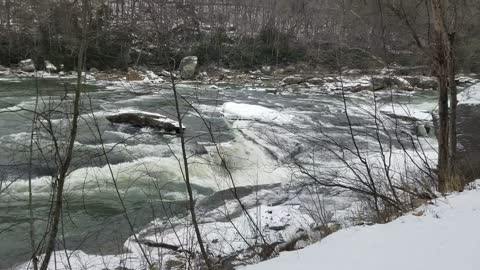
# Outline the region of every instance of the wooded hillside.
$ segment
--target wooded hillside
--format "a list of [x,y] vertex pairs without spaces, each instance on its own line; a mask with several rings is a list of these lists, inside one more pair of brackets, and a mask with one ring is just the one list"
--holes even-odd
[[[423,1],[373,0],[204,0],[94,0],[89,18],[88,45],[88,68],[94,67],[102,69],[117,68],[125,69],[132,65],[163,65],[174,58],[178,62],[185,55],[197,55],[201,64],[209,64],[235,68],[248,68],[265,64],[274,65],[302,62],[313,67],[338,68],[338,53],[342,55],[342,66],[365,69],[393,62],[403,65],[430,64],[419,52],[411,33],[412,28],[418,34],[418,38],[428,44],[432,38],[432,31],[429,8]],[[7,66],[16,64],[21,60],[32,58],[38,65],[47,60],[58,66],[64,64],[67,70],[75,66],[76,52],[81,35],[80,1],[70,0],[20,1],[0,0],[0,64]],[[480,37],[477,30],[480,25],[480,3],[475,0],[465,0],[458,8],[459,32],[457,36],[459,68],[465,71],[480,71]]]

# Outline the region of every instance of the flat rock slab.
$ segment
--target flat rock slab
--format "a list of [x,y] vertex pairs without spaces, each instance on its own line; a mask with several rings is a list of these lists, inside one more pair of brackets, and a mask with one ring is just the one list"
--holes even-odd
[[136,127],[142,128],[146,127],[151,128],[167,133],[174,133],[179,134],[184,132],[185,127],[180,128],[177,122],[164,116],[160,114],[156,114],[152,113],[138,111],[134,111],[130,112],[122,112],[106,116],[107,120],[114,124],[127,124]]

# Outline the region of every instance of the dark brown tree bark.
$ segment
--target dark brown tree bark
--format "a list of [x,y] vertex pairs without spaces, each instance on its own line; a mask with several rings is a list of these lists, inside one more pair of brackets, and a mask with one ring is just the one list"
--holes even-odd
[[[440,192],[445,192],[452,188],[454,183],[450,183],[455,179],[453,166],[455,161],[456,151],[456,113],[457,93],[455,81],[455,70],[453,44],[453,40],[449,34],[446,23],[446,15],[447,11],[441,0],[431,0],[432,14],[435,43],[435,51],[434,55],[435,73],[439,82],[439,132],[438,136],[439,152],[438,162],[439,174],[439,186],[438,188]],[[449,106],[449,96],[450,98],[450,109]]]
[[446,23],[450,28],[446,29],[448,35],[449,49],[448,56],[449,64],[448,62],[449,68],[450,106],[450,115],[449,138],[449,161],[450,169],[452,173],[456,173],[457,151],[457,105],[458,101],[457,96],[457,87],[455,79],[456,69],[456,64],[455,49],[457,30],[457,4],[456,0],[447,1],[447,8],[449,11],[449,20],[448,24]]

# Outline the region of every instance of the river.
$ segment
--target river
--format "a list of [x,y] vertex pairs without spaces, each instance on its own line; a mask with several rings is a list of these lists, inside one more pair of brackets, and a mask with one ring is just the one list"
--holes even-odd
[[[140,230],[156,217],[185,214],[185,187],[176,157],[180,154],[179,139],[174,135],[162,134],[147,128],[140,129],[122,125],[112,125],[106,120],[105,115],[126,110],[135,110],[161,114],[176,120],[172,89],[167,85],[88,82],[83,96],[81,117],[71,174],[67,180],[62,235],[65,240],[58,246],[62,248],[80,249],[88,253],[111,254],[122,251],[123,242],[132,234],[126,221],[105,159],[101,152],[100,133],[107,151],[113,174],[135,229]],[[282,167],[274,151],[256,142],[253,135],[265,134],[271,127],[278,132],[286,125],[305,129],[313,122],[322,123],[327,133],[337,127],[347,125],[343,114],[344,105],[340,94],[312,89],[275,95],[252,85],[231,84],[209,85],[197,83],[178,84],[179,93],[195,106],[209,124],[207,129],[202,119],[185,102],[181,103],[186,128],[187,148],[192,157],[191,170],[195,193],[199,196],[207,196],[230,185],[222,182],[225,172],[213,166],[218,160],[211,154],[212,140],[209,129],[214,133],[214,142],[224,145],[228,152],[236,183],[240,185],[255,185],[290,181],[288,169]],[[33,111],[35,107],[37,89],[39,94],[38,111],[44,111],[36,126],[50,126],[60,142],[68,124],[62,112],[70,110],[74,86],[72,80],[44,79],[2,79],[0,83],[0,236],[0,269],[6,268],[29,259],[30,249],[28,197],[28,177],[32,178],[34,225],[37,244],[42,239],[50,204],[51,178],[55,167],[51,133],[46,135],[44,127],[37,131],[32,163],[28,162]],[[399,104],[409,104],[413,114],[428,115],[428,111],[435,107],[435,95],[432,91],[380,95],[380,104],[387,112]],[[350,94],[348,98],[361,107],[371,101],[371,93]],[[372,126],[361,110],[353,110],[351,120],[360,125]],[[229,118],[225,108],[237,108],[239,104],[249,104],[251,110]],[[246,123],[256,122],[252,125],[231,120],[245,118]],[[295,136],[285,131],[284,138]],[[138,95],[139,90],[146,95]]]

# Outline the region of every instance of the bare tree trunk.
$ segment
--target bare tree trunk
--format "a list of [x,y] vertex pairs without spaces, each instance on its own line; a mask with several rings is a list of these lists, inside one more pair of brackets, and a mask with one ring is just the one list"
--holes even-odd
[[8,53],[7,64],[10,65],[11,63],[11,54],[12,40],[11,42],[12,37],[11,32],[11,4],[10,0],[6,0],[5,4],[6,14],[6,24],[7,28],[8,46]]
[[450,49],[448,35],[444,21],[443,16],[441,0],[432,0],[431,2],[433,23],[434,27],[435,45],[434,64],[435,62],[435,74],[438,79],[439,85],[439,102],[438,106],[439,114],[439,124],[438,145],[439,149],[438,154],[439,184],[438,188],[441,193],[447,191],[447,184],[450,174],[449,153],[450,149],[449,144],[449,103],[448,105],[449,93],[450,67],[449,63]]
[[457,115],[457,105],[458,101],[457,96],[457,88],[455,80],[455,69],[454,44],[454,39],[453,35],[450,35],[449,62],[449,76],[450,98],[450,109],[449,142],[449,164],[453,173],[455,173],[455,166],[457,155],[457,125],[456,121]]
[[[450,12],[446,15],[449,20],[447,30],[449,47],[448,56],[449,73],[450,101],[450,116],[449,137],[450,141],[449,160],[450,169],[453,174],[456,174],[457,145],[457,125],[456,121],[457,115],[457,105],[458,101],[457,96],[457,88],[455,80],[456,66],[455,52],[455,48],[457,25],[457,14],[458,16],[457,8],[458,8],[456,0],[451,1],[446,1],[446,9]],[[455,176],[454,179],[458,179]],[[455,184],[461,184],[460,182]]]
[[46,240],[46,247],[45,254],[40,269],[43,270],[47,270],[51,256],[55,248],[56,237],[58,232],[61,215],[63,207],[63,192],[65,181],[73,156],[73,150],[78,128],[78,120],[80,113],[80,100],[82,88],[82,74],[87,43],[86,37],[87,33],[87,22],[88,16],[89,0],[83,0],[82,11],[83,9],[82,21],[83,27],[82,38],[78,54],[77,73],[78,71],[77,80],[77,85],[73,105],[73,116],[71,124],[70,136],[65,155],[65,159],[61,164],[56,176],[56,188],[54,196],[54,201],[53,210],[50,219],[51,228]]
[[30,137],[29,161],[28,178],[28,191],[29,195],[28,199],[29,211],[29,223],[30,245],[32,250],[32,254],[31,258],[32,258],[33,269],[36,270],[38,269],[38,265],[37,250],[35,242],[35,234],[33,206],[32,180],[32,170],[33,154],[33,150],[35,131],[35,127],[37,119],[37,112],[40,92],[39,94],[38,78],[35,76],[36,95],[32,123]]
[[389,65],[388,56],[387,44],[385,34],[386,36],[385,26],[385,22],[383,9],[383,5],[381,0],[377,0],[377,2],[380,18],[381,35],[382,43],[382,48],[383,52],[384,60],[387,66]]

